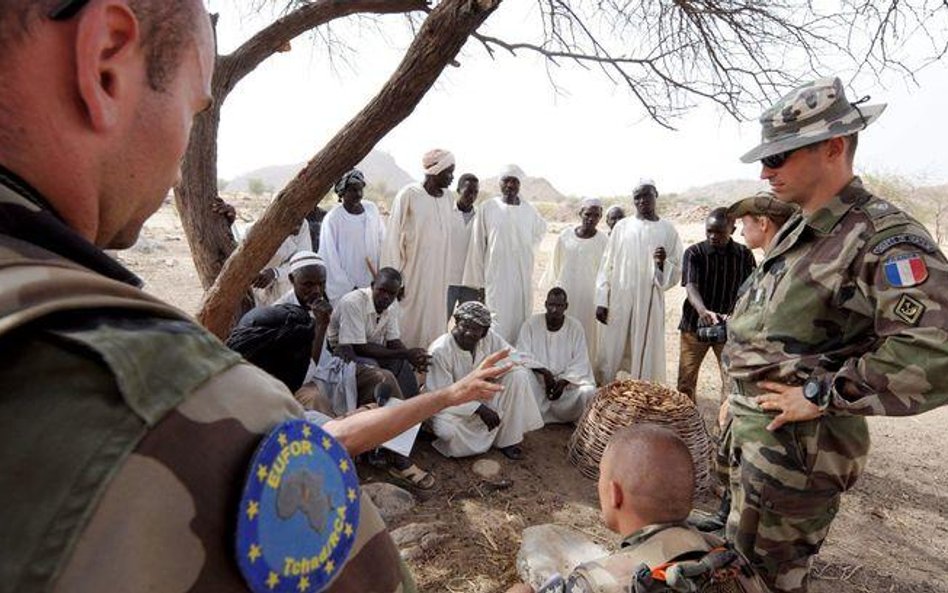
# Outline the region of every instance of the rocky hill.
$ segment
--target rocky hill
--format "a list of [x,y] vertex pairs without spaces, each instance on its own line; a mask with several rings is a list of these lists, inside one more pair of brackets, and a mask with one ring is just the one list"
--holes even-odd
[[[528,176],[521,168],[515,165],[509,165],[520,175],[521,183],[521,196],[533,202],[552,202],[556,203],[565,201],[567,197],[558,190],[546,178]],[[494,176],[480,181],[480,200],[496,196],[500,194],[499,184],[500,180],[499,176]]]
[[[379,188],[382,193],[386,194],[395,192],[403,186],[413,181],[413,177],[399,166],[391,155],[383,151],[373,150],[357,167],[365,173],[368,184]],[[285,165],[270,166],[251,171],[229,181],[226,187],[226,192],[248,192],[250,180],[259,179],[269,191],[276,192],[280,190],[296,176],[306,163],[303,162]]]

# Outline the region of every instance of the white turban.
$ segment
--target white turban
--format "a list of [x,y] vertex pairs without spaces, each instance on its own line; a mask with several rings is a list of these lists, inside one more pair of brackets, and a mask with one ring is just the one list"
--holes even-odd
[[521,180],[525,173],[517,166],[513,164],[509,164],[500,172],[499,178],[502,182],[503,179],[512,177]]
[[641,178],[638,183],[635,187],[633,191],[633,196],[638,193],[642,189],[649,186],[656,190],[657,195],[657,187],[653,179],[647,178]]
[[449,151],[441,149],[435,149],[430,151],[423,156],[422,163],[425,175],[437,175],[455,164],[455,156]]
[[597,207],[602,208],[603,206],[602,201],[598,198],[593,198],[587,197],[582,200],[580,205],[581,209],[589,207]]
[[311,266],[319,266],[325,268],[325,264],[321,256],[314,252],[304,250],[294,254],[289,261],[289,273],[293,273],[303,268]]

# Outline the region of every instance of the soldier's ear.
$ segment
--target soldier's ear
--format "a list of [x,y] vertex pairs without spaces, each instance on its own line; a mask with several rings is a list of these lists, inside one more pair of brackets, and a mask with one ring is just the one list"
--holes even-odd
[[619,483],[611,480],[609,482],[609,488],[610,506],[615,509],[618,509],[622,507],[624,500],[624,493]]
[[141,49],[141,33],[137,18],[128,6],[120,2],[107,2],[90,5],[79,14],[75,44],[78,93],[85,108],[89,124],[98,132],[106,132],[114,128],[122,118],[123,112],[130,112],[136,107],[128,105],[128,96],[140,91],[146,77],[146,67],[144,55]]

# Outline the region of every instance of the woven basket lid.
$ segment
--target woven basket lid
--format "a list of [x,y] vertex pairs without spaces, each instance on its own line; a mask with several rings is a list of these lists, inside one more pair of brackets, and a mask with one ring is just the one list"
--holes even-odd
[[613,433],[621,427],[643,424],[653,424],[673,430],[686,444],[694,459],[697,495],[703,493],[710,487],[711,471],[711,441],[706,428],[694,403],[685,395],[664,385],[645,381],[628,380],[613,382],[601,388],[595,398],[579,421],[568,445],[568,458],[587,478],[598,479],[600,458]]

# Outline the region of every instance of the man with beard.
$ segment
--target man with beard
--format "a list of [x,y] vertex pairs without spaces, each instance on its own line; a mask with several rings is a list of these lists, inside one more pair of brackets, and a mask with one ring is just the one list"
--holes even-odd
[[427,348],[432,341],[444,332],[446,315],[444,310],[449,281],[449,256],[451,252],[452,219],[457,197],[449,187],[453,179],[455,164],[455,155],[445,150],[437,149],[429,152],[421,159],[426,177],[422,183],[412,183],[403,188],[395,198],[387,225],[381,265],[399,270],[404,278],[405,296],[401,303],[400,325],[404,342],[410,347]]
[[549,291],[545,303],[546,313],[532,316],[521,328],[516,350],[526,358],[524,365],[534,371],[533,392],[545,423],[568,423],[577,421],[596,392],[595,384],[586,346],[583,327],[576,319],[565,314],[570,305],[566,291],[561,288],[555,287]]
[[532,289],[535,250],[546,231],[546,223],[534,207],[520,196],[522,171],[512,165],[500,177],[501,195],[482,204],[475,219],[463,281],[465,285],[485,290],[484,302],[493,315],[494,331],[510,344],[514,342],[523,323],[533,310]]
[[659,218],[656,211],[657,190],[653,181],[643,180],[632,193],[636,216],[619,221],[610,236],[597,278],[596,317],[600,323],[597,372],[600,383],[612,382],[620,369],[627,372],[636,379],[662,382],[666,381],[664,335],[665,303],[663,294],[680,280],[682,244],[678,234],[671,222]]
[[595,361],[598,336],[595,299],[596,293],[596,277],[608,239],[607,235],[598,231],[597,226],[602,217],[602,205],[600,200],[593,198],[586,198],[582,203],[579,213],[580,225],[564,229],[560,234],[553,252],[548,273],[552,279],[545,284],[563,288],[569,296],[570,316],[580,322],[584,330],[589,361]]
[[[462,457],[484,453],[494,446],[511,459],[523,459],[521,444],[524,433],[543,427],[543,420],[531,390],[529,371],[521,367],[513,370],[500,381],[504,389],[488,402],[475,402],[446,409],[433,417],[431,426],[437,438],[432,446],[446,457]],[[492,322],[490,312],[485,305],[476,301],[470,301],[459,306],[454,313],[455,325],[450,332],[443,335],[433,342],[429,350],[432,358],[427,381],[427,389],[439,389],[451,384],[477,366],[494,352],[511,349],[509,344],[491,329]]]

